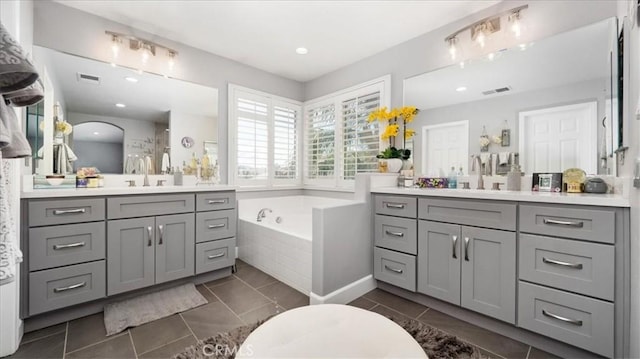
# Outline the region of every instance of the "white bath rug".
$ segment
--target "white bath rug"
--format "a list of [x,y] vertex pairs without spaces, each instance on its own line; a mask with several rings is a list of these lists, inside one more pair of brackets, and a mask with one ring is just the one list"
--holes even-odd
[[209,303],[198,291],[192,282],[183,285],[121,301],[112,303],[105,305],[104,312],[104,319],[107,336],[119,333],[129,327],[133,327],[197,307]]

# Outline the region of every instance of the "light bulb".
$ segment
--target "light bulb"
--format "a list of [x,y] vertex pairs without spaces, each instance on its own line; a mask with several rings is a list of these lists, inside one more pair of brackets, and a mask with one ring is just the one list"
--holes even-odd
[[173,69],[175,65],[175,52],[171,51],[169,51],[169,56],[168,65],[169,71],[173,71]]
[[145,44],[142,49],[141,57],[142,63],[146,65],[148,61],[150,56],[150,52],[146,46]]
[[515,37],[518,38],[520,37],[521,33],[520,12],[518,11],[513,13],[509,16],[509,20],[512,22],[511,27],[512,32],[513,32]]
[[457,50],[456,45],[457,40],[454,36],[454,38],[449,39],[449,52],[451,56],[451,59],[454,60],[456,59]]
[[485,44],[485,36],[483,31],[480,31],[477,36],[476,39],[477,43],[479,44],[481,48],[484,48]]
[[118,56],[120,50],[119,39],[116,35],[114,35],[112,36],[112,40],[111,49],[113,54],[113,58],[116,59]]

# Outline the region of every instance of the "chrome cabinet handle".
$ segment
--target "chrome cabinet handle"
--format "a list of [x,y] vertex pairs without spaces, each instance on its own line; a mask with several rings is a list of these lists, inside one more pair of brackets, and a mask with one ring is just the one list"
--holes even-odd
[[55,245],[54,244],[53,249],[56,250],[71,248],[86,246],[84,245],[87,243],[83,242],[76,242],[78,243],[62,244]]
[[79,283],[65,287],[58,288],[54,288],[54,293],[57,293],[66,291],[79,288],[86,286],[86,282],[82,282],[80,283]]
[[455,235],[453,235],[452,238],[452,256],[454,259],[458,259],[457,258],[456,250],[458,237]]
[[152,227],[150,226],[147,227],[148,242],[148,246],[152,246]]
[[470,240],[469,237],[464,237],[465,248],[465,252],[464,257],[465,261],[469,261],[468,250]]
[[385,264],[385,269],[392,271],[396,273],[402,274],[403,272],[403,270],[402,269],[398,269],[390,267],[386,265]]
[[548,317],[564,322],[578,326],[582,326],[583,325],[583,321],[564,317],[556,314],[554,314],[543,309],[542,314]]
[[392,231],[385,230],[385,233],[388,235],[398,237],[403,237],[404,235],[404,233],[400,232],[390,232]]
[[77,208],[79,209],[61,210],[54,210],[53,213],[55,215],[74,214],[79,214],[87,212],[85,208]]
[[208,204],[222,204],[226,203],[226,200],[208,200]]
[[552,219],[544,218],[543,221],[544,224],[555,225],[569,226],[573,227],[582,228],[584,224],[584,222],[580,221],[581,222],[566,221],[556,220]]
[[212,229],[225,227],[225,224],[216,224],[214,225],[210,225],[209,224],[208,229]]
[[164,230],[163,225],[158,225],[159,235],[159,240],[158,244],[161,245],[163,244],[163,240]]
[[560,266],[568,267],[578,269],[582,269],[584,264],[580,263],[572,263],[560,261],[543,257],[542,259],[543,263],[552,264]]
[[210,255],[209,254],[208,259],[213,259],[223,257],[226,255],[223,251],[222,253],[214,255]]
[[400,209],[404,209],[405,207],[405,205],[403,204],[397,204],[385,203],[385,206],[388,208]]

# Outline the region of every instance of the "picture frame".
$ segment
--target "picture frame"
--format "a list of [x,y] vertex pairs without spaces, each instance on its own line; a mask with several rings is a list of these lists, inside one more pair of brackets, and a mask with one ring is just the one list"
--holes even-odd
[[562,192],[562,173],[533,173],[532,191],[537,192]]

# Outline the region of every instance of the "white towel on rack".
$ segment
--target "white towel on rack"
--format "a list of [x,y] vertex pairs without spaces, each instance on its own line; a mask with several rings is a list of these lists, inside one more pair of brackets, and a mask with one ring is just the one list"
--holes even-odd
[[171,168],[169,154],[165,152],[163,155],[161,165],[161,169],[160,169],[162,174],[166,174],[169,173]]
[[510,153],[511,152],[500,152],[498,155],[498,161],[499,165],[507,165],[509,161]]
[[489,153],[483,153],[481,154],[480,155],[481,163],[484,165],[486,165],[488,160],[489,160],[491,154]]

